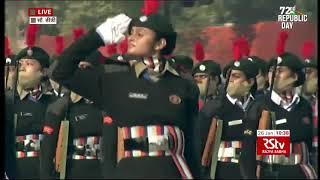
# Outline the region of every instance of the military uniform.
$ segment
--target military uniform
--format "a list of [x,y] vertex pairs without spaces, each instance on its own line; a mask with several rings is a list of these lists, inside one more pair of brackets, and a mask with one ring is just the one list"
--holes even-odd
[[[103,123],[103,118],[107,113],[97,108],[92,101],[77,95],[73,99],[71,94],[71,99],[72,103],[69,104],[67,110],[67,115],[66,119],[70,122],[69,130],[66,172],[66,178],[102,178],[101,166],[102,156],[101,147]],[[60,125],[60,121],[64,119],[64,114],[59,116],[54,114],[49,111],[47,114],[45,125],[48,129],[52,129],[51,133],[46,132],[42,146],[42,164],[41,166],[42,178],[52,178],[56,176],[53,160],[55,155]],[[125,71],[129,70],[128,63],[115,60],[116,56],[107,60],[99,51],[95,51],[88,56],[84,61],[90,62],[93,66],[91,68],[100,73],[108,73]],[[104,64],[100,64],[105,61],[105,64],[114,64],[112,69],[108,66],[111,70],[102,69]]]
[[179,73],[181,77],[190,80],[192,80],[192,75],[193,62],[192,58],[189,57],[184,55],[176,55],[169,59],[170,65]]
[[[41,92],[37,99],[33,99],[27,92],[23,92],[20,96],[16,95],[16,101],[12,108],[12,117],[15,113],[17,116],[17,120],[16,124],[12,127],[15,131],[15,139],[16,149],[15,153],[16,157],[15,178],[22,179],[29,178],[35,179],[39,178],[39,171],[40,161],[39,157],[40,147],[40,142],[43,137],[42,133],[46,107],[47,107],[48,103],[54,100],[55,98],[51,93],[45,94]],[[9,121],[13,121],[13,118],[10,118]]]
[[[198,104],[199,102],[199,109],[201,109],[204,103],[212,99],[219,94],[218,88],[221,83],[221,76],[220,78],[221,70],[220,65],[212,60],[204,60],[198,64],[193,68],[192,73],[193,77],[199,73],[203,73],[207,75],[207,79],[206,83],[201,81],[201,82],[196,81],[197,84],[200,90],[200,94]],[[212,78],[217,76],[218,80],[217,82],[213,79]],[[216,83],[216,84],[212,84],[212,83]],[[201,92],[204,91],[206,92]]]
[[[10,144],[9,148],[12,148],[11,144],[15,144],[15,148],[13,150],[16,156],[14,162],[15,166],[14,171],[13,178],[21,179],[38,179],[39,175],[40,159],[39,160],[40,146],[40,142],[43,136],[42,134],[45,112],[48,103],[55,99],[51,92],[44,92],[45,88],[35,81],[35,83],[31,84],[27,87],[23,87],[22,82],[17,81],[16,92],[12,91],[8,97],[9,103],[8,102],[9,115],[8,119],[11,128],[10,130],[15,137],[10,139],[9,144]],[[24,48],[17,54],[16,59],[17,61],[23,59],[32,59],[38,61],[42,69],[49,67],[49,55],[42,48],[34,46],[35,36],[37,30],[37,26],[30,25],[27,30],[26,43],[28,47]],[[41,74],[37,80],[41,80]],[[26,90],[30,85],[30,89]],[[18,73],[24,72],[22,71]]]
[[[102,109],[107,109],[110,113],[104,117],[103,143],[102,147],[103,157],[103,171],[105,178],[110,177],[122,178],[126,177],[135,178],[149,177],[150,178],[169,178],[192,177],[184,157],[190,162],[190,139],[192,123],[197,111],[197,101],[198,93],[197,88],[188,81],[180,78],[175,70],[170,66],[166,60],[162,58],[161,61],[165,63],[164,71],[161,77],[152,77],[148,72],[146,65],[141,60],[132,67],[129,72],[101,73],[88,69],[80,71],[76,71],[78,60],[84,58],[88,54],[104,44],[99,35],[95,30],[91,30],[85,36],[75,43],[70,46],[61,56],[57,67],[52,73],[53,79],[69,88],[73,91],[93,101],[96,105]],[[167,42],[167,47],[163,49],[163,53],[167,54],[171,53],[174,48],[175,40],[175,34],[164,18],[159,15],[152,14],[152,15],[138,19],[133,20],[131,25],[136,26],[148,27],[152,29],[157,26],[154,22],[162,24],[159,30],[166,34]]]
[[[199,118],[195,127],[193,138],[199,139],[193,141],[196,154],[199,169],[197,169],[197,176],[200,178],[209,178],[211,175],[217,179],[226,178],[228,179],[233,178],[239,179],[244,178],[255,178],[256,166],[255,145],[256,133],[263,105],[263,101],[255,98],[249,93],[247,100],[244,102],[240,102],[241,99],[233,98],[227,93],[223,93],[208,102],[199,113]],[[212,152],[212,149],[207,152],[205,150],[211,134],[211,126],[213,127],[212,123],[217,123],[217,120],[222,120],[222,132],[220,142],[219,144],[214,144],[214,146],[219,146],[218,151]],[[257,71],[253,63],[247,59],[243,59],[230,64],[231,69],[239,70],[245,73],[248,79],[255,78]],[[207,153],[217,153],[217,159],[212,159],[216,164],[215,175],[210,174],[211,165],[205,159],[205,154]],[[209,155],[209,162],[211,161],[211,157]],[[251,89],[255,88],[253,85]],[[251,91],[252,94],[255,91]]]
[[[101,157],[101,149],[100,144],[102,133],[102,125],[103,121],[102,117],[102,113],[99,109],[95,108],[89,100],[82,98],[75,103],[69,104],[68,114],[66,118],[70,122],[69,129],[66,174],[66,178],[102,178],[101,167],[100,163]],[[45,134],[41,149],[41,158],[42,162],[41,167],[42,178],[51,178],[55,177],[54,161],[53,161],[56,151],[60,121],[64,120],[59,116],[49,113],[48,112],[45,124],[45,129],[51,129],[43,134]]]
[[[313,166],[317,173],[318,171],[318,95],[317,91],[316,93],[308,96],[306,95],[304,96],[312,106],[312,115],[313,133],[312,147],[312,151],[310,154],[310,162]],[[311,59],[305,59],[304,66],[306,68],[317,68],[317,60],[313,58],[309,58]]]
[[[268,155],[262,157],[261,170],[260,178],[299,178],[303,179],[308,178],[317,178],[314,170],[309,163],[309,154],[312,144],[312,110],[310,105],[307,100],[295,93],[293,95],[288,102],[275,91],[272,89],[271,96],[271,100],[269,96],[265,98],[265,108],[267,111],[275,113],[275,119],[271,119],[269,122],[269,126],[273,129],[279,129],[290,130],[290,146],[291,150],[289,158],[282,155]],[[300,59],[296,56],[290,53],[285,53],[277,58],[279,59],[272,62],[278,62],[277,66],[285,66],[298,75],[298,79],[294,83],[294,87],[300,86],[304,81],[304,74],[302,71],[303,65]]]

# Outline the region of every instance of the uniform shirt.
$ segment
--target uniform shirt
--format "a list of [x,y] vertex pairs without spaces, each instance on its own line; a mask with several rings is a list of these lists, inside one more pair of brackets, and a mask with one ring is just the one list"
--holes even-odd
[[290,103],[284,101],[280,96],[279,94],[274,91],[272,91],[271,96],[272,101],[276,104],[280,106],[284,109],[288,111],[292,111],[291,110],[295,105],[299,103],[300,99],[299,95],[296,92],[294,95]]
[[[223,141],[242,141],[243,144],[240,158],[242,163],[246,164],[240,174],[239,164],[227,163],[218,163],[219,168],[217,170],[219,179],[222,173],[228,173],[228,178],[242,178],[247,177],[255,178],[255,143],[256,131],[263,106],[263,101],[260,99],[255,99],[250,95],[246,102],[244,104],[245,106],[236,103],[238,100],[229,96],[228,94],[222,94],[205,104],[199,115],[195,128],[193,137],[198,140],[193,140],[196,154],[199,159],[195,162],[200,163],[202,154],[206,143],[211,121],[213,117],[223,120],[223,127],[221,139]],[[201,175],[203,178],[208,178]],[[229,169],[228,172],[224,170]],[[210,172],[210,167],[208,169]]]
[[[274,171],[278,172],[278,178],[315,178],[315,173],[310,163],[309,157],[309,153],[313,151],[312,146],[312,139],[313,135],[312,128],[312,108],[309,102],[305,98],[296,96],[287,104],[283,106],[280,102],[280,98],[274,98],[265,97],[266,110],[275,114],[275,119],[272,118],[268,126],[272,128],[272,124],[277,130],[290,130],[290,141],[293,145],[292,147],[293,153],[299,153],[301,156],[302,154],[301,161],[298,165],[277,165],[277,167]],[[264,170],[269,170],[263,168],[264,164],[262,164],[262,171],[261,178],[270,178],[270,176],[275,176],[268,173],[264,173],[263,174]]]
[[[293,97],[291,102],[282,106],[280,97],[277,93],[273,92],[271,98],[265,97],[266,107],[269,111],[274,112],[276,117],[275,121],[276,129],[286,129],[290,130],[290,136],[291,142],[299,142],[303,141],[308,143],[309,147],[311,147],[312,133],[312,109],[310,104],[305,98],[301,97],[296,94]],[[270,120],[270,125],[272,123]]]
[[227,92],[227,95],[226,95],[229,101],[234,105],[236,104],[245,111],[247,108],[249,104],[253,99],[254,101],[254,98],[251,93],[243,104],[242,101],[236,98],[232,98]]
[[[104,137],[104,142],[111,144],[105,146],[104,152],[105,157],[104,166],[104,171],[107,177],[113,174],[118,178],[127,177],[141,177],[178,178],[180,175],[171,157],[162,157],[156,158],[152,157],[140,158],[124,158],[118,164],[116,160],[117,127],[125,127],[155,125],[171,125],[179,127],[184,133],[186,145],[184,155],[188,159],[191,154],[189,144],[191,140],[191,130],[194,118],[197,113],[197,100],[199,92],[196,86],[169,71],[165,71],[159,80],[155,83],[137,76],[137,68],[131,68],[129,72],[100,73],[91,69],[77,70],[77,65],[80,59],[84,58],[103,44],[103,42],[98,34],[92,30],[65,50],[60,57],[57,67],[52,74],[54,80],[80,95],[93,101],[100,109],[107,110],[113,120],[111,124],[106,125]],[[136,166],[138,162],[139,166]]]
[[[30,92],[21,90],[19,94],[20,95],[16,94],[16,100],[14,105],[10,104],[8,108],[11,109],[11,117],[13,117],[13,114],[17,114],[17,120],[16,124],[12,126],[15,136],[23,136],[33,134],[37,135],[42,134],[44,120],[45,118],[45,113],[47,106],[50,102],[54,101],[55,97],[49,92],[41,92],[35,97],[31,97]],[[16,161],[15,173],[16,177],[14,178],[23,178],[23,179],[27,178],[38,179],[39,177],[39,168],[40,164],[39,157],[26,157],[22,158],[17,158]],[[8,118],[9,121],[13,121],[13,118]],[[17,142],[10,142],[14,144]],[[9,124],[15,124],[10,122]]]
[[[100,160],[97,159],[93,160],[76,160],[72,159],[72,155],[76,152],[73,145],[74,139],[87,137],[90,136],[100,137],[102,134],[102,124],[103,126],[102,112],[98,109],[89,101],[81,97],[81,100],[75,103],[71,104],[70,103],[68,116],[66,118],[69,122],[68,151],[67,156],[68,156],[66,169],[67,167],[66,176],[68,178],[103,178],[100,169]],[[51,134],[46,134],[42,146],[42,150],[41,155],[43,163],[41,166],[41,178],[52,178],[55,176],[54,169],[54,164],[52,160],[55,155],[58,137],[59,127],[60,129],[60,122],[65,119],[58,119],[64,116],[56,116],[47,112],[45,125],[49,127],[53,130]]]

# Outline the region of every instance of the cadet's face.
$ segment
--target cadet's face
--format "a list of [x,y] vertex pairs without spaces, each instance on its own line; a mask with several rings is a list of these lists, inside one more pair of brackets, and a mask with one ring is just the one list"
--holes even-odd
[[315,68],[308,67],[306,68],[305,69],[306,80],[314,79],[314,78],[318,79],[318,70]]
[[19,71],[18,84],[24,89],[31,89],[38,85],[39,85],[40,81],[43,76],[43,72],[44,72],[39,62],[33,59],[21,59],[19,62],[20,66]]
[[229,82],[235,82],[239,83],[243,82],[247,80],[246,76],[242,71],[236,70],[232,70],[229,78]]
[[151,56],[155,53],[154,47],[156,43],[156,33],[153,31],[147,28],[141,27],[133,27],[128,38],[128,49],[127,53],[130,55],[142,57],[146,57]]
[[33,73],[41,70],[41,66],[39,62],[33,59],[21,59],[19,62],[20,66],[19,71],[22,71],[28,73]]
[[257,86],[257,90],[261,90],[265,87],[266,79],[267,79],[265,75],[263,74],[261,70],[259,70],[259,74],[256,76]]
[[276,72],[275,78],[279,80],[283,80],[288,79],[288,78],[293,76],[293,73],[288,67],[284,66],[278,66]]
[[208,74],[204,73],[195,73],[193,77],[197,84],[206,83],[208,80]]

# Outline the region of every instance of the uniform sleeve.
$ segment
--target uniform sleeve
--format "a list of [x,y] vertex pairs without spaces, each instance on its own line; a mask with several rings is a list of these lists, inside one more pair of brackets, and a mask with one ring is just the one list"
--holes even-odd
[[47,113],[46,114],[46,120],[44,124],[44,128],[43,131],[44,137],[41,143],[40,164],[40,178],[43,179],[50,179],[55,178],[56,174],[54,161],[56,150],[59,132],[59,129],[61,120],[61,116],[54,115],[49,112]]
[[115,169],[117,165],[117,146],[118,140],[117,129],[117,125],[113,122],[111,123],[105,123],[103,124],[102,135],[102,146],[101,144],[102,150],[102,167],[103,177],[107,179],[114,178]]
[[100,37],[96,32],[94,28],[78,40],[72,44],[58,57],[58,62],[56,66],[52,72],[52,79],[63,85],[74,92],[93,101],[98,105],[102,105],[101,99],[103,90],[102,87],[102,78],[103,74],[99,71],[94,68],[89,68],[82,70],[78,69],[78,63],[83,60],[94,51],[104,44]]
[[256,169],[257,165],[256,156],[256,131],[258,128],[259,124],[259,120],[260,120],[264,104],[263,99],[256,99],[253,105],[251,105],[256,107],[249,108],[254,110],[251,110],[247,111],[246,117],[256,117],[256,119],[247,119],[245,123],[244,124],[244,131],[248,130],[252,132],[252,134],[247,133],[243,133],[242,147],[240,159],[239,161],[240,165],[240,170],[241,174],[244,179],[256,179]]
[[313,113],[311,104],[307,101],[305,99],[305,103],[304,107],[307,109],[305,111],[306,115],[302,120],[302,125],[306,127],[305,133],[304,131],[301,135],[302,137],[303,135],[307,137],[306,143],[307,143],[308,148],[311,153],[314,153],[312,152],[316,149],[312,148],[312,146],[313,132]]
[[187,163],[188,161],[189,168],[193,175],[193,177],[196,173],[196,171],[197,167],[195,165],[195,161],[193,144],[195,143],[191,142],[195,139],[193,137],[194,131],[194,126],[198,113],[198,101],[199,91],[197,87],[193,84],[190,84],[189,90],[190,89],[189,93],[188,112],[188,118],[189,116],[188,122],[186,126],[186,132],[184,133],[185,139],[185,156]]
[[5,116],[6,120],[5,125],[5,171],[7,175],[10,179],[14,179],[15,177],[15,170],[16,154],[15,149],[16,151],[15,144],[15,133],[13,115],[13,108],[12,104],[7,101],[6,102],[6,106],[5,112],[6,112]]

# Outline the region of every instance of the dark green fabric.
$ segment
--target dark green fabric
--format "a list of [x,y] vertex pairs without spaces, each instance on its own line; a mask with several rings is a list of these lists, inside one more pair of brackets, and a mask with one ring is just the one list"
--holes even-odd
[[[39,47],[32,47],[31,49],[28,47],[26,47],[19,52],[16,57],[16,60],[19,60],[25,58],[34,59],[38,61],[41,65],[44,68],[48,68],[50,63],[49,60],[50,58],[47,52],[41,48]],[[29,49],[32,50],[32,54],[29,55],[28,52]]]

